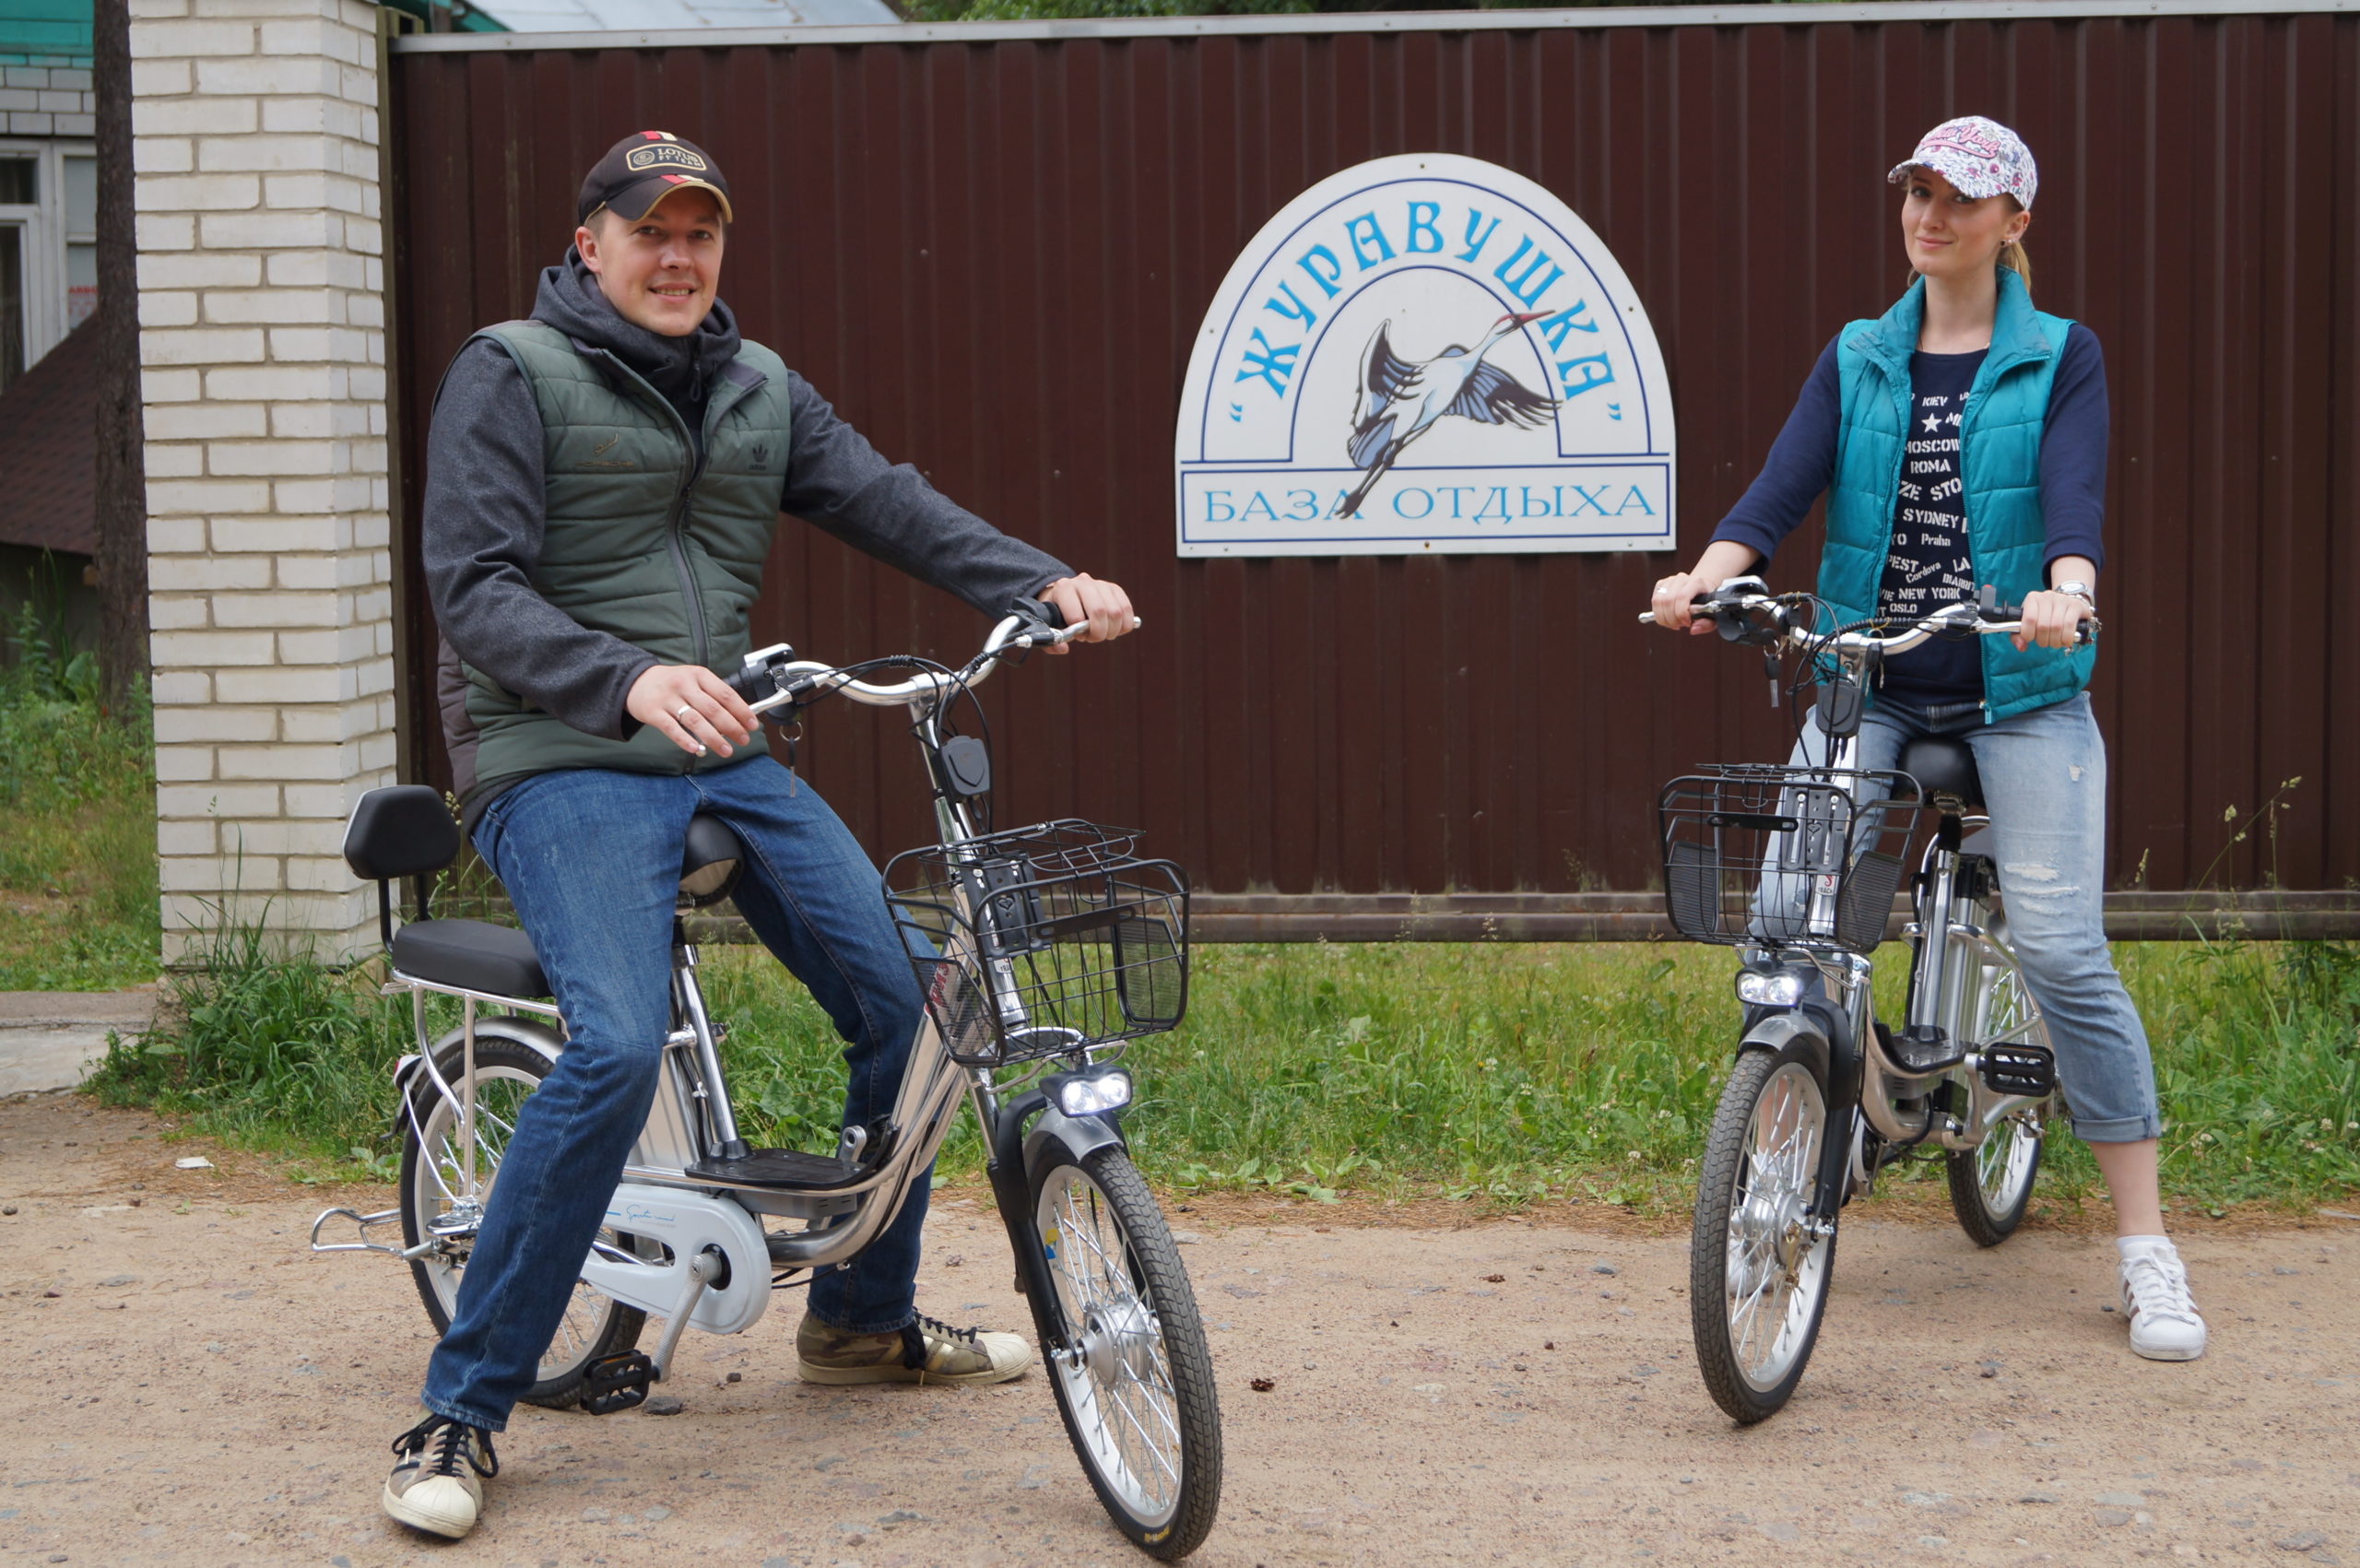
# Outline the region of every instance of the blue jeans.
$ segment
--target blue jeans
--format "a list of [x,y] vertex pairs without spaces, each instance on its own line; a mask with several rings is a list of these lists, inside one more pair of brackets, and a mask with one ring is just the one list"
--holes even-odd
[[[2047,1024],[2076,1134],[2089,1142],[2134,1142],[2159,1138],[2161,1126],[2149,1046],[2141,1020],[2113,964],[2102,921],[2106,763],[2103,742],[2086,693],[1990,725],[1983,722],[1980,706],[1928,712],[1886,696],[1876,699],[1859,730],[1855,766],[1869,772],[1894,768],[1906,739],[1930,734],[1965,739],[1975,756],[1997,845],[2000,879],[2012,945]],[[1813,724],[1795,749],[1794,765],[1824,765],[1827,739]]]
[[[570,1032],[565,1051],[519,1114],[460,1288],[454,1319],[431,1358],[422,1401],[431,1411],[495,1431],[533,1382],[652,1102],[669,1020],[670,937],[686,824],[701,809],[730,824],[748,847],[734,901],[758,937],[813,994],[844,1040],[850,1072],[845,1123],[866,1123],[891,1114],[922,1010],[905,948],[881,899],[878,874],[850,833],[809,785],[767,758],[694,775],[643,775],[592,769],[532,777],[497,798],[474,831],[477,847],[502,881],[539,955]],[[824,1272],[810,1285],[809,1311],[829,1326],[856,1332],[896,1331],[914,1319],[914,1288],[930,1181],[919,1176],[896,1220],[847,1268]]]

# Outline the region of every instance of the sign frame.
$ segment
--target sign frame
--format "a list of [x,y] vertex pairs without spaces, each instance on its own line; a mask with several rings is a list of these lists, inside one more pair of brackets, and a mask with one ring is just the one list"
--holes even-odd
[[[1664,358],[1634,287],[1604,242],[1552,192],[1516,171],[1461,155],[1422,152],[1368,160],[1316,182],[1270,218],[1233,264],[1195,336],[1174,442],[1175,543],[1181,558],[1672,549],[1676,544],[1676,430]],[[1489,335],[1440,348],[1446,320],[1469,338],[1493,316]]]

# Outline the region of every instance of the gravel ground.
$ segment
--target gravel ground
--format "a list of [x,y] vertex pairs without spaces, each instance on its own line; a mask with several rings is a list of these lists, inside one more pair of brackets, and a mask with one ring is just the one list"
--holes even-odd
[[[2338,1221],[2192,1236],[2185,1243],[2213,1350],[2192,1365],[2146,1364],[2126,1350],[2104,1237],[2038,1231],[1983,1254],[1952,1227],[1872,1219],[1846,1224],[1826,1328],[1803,1390],[1778,1419],[1738,1432],[1704,1396],[1689,1352],[1684,1239],[1507,1220],[1450,1229],[1354,1224],[1355,1209],[1252,1212],[1234,1203],[1175,1215],[1215,1348],[1229,1459],[1221,1522],[1194,1562],[1209,1565],[1792,1562],[2360,1562],[2360,1444],[2354,1442],[2360,1225]],[[390,1437],[407,1425],[430,1335],[403,1268],[379,1256],[310,1256],[304,1228],[331,1197],[282,1182],[258,1161],[160,1137],[153,1121],[54,1094],[0,1103],[0,1290],[19,1374],[0,1418],[0,1561],[97,1564],[690,1563],[765,1568],[1137,1563],[1082,1480],[1039,1373],[998,1389],[817,1389],[792,1376],[793,1296],[744,1336],[687,1342],[669,1416],[518,1412],[479,1531],[456,1546],[409,1537],[376,1512]],[[920,1307],[956,1321],[1020,1324],[1001,1233],[979,1199],[946,1189],[931,1221]],[[177,1172],[173,1159],[201,1151],[217,1168]]]

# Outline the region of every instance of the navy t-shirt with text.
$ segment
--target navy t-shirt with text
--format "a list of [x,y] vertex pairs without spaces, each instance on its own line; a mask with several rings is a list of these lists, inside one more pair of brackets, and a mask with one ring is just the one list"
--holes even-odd
[[[1892,538],[1879,589],[1876,612],[1885,621],[1908,623],[1976,593],[1962,501],[1960,433],[1973,383],[1988,351],[1959,354],[1912,354],[1913,412],[1896,499]],[[1882,690],[1917,705],[1976,701],[1981,697],[1980,651],[1975,639],[1941,637],[1885,660]]]

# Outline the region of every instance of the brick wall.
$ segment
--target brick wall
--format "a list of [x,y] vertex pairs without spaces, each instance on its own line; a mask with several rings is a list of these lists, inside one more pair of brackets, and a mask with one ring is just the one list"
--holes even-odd
[[88,137],[95,135],[95,102],[89,60],[73,57],[0,53],[0,134],[15,136]]
[[161,877],[168,958],[223,906],[341,951],[373,925],[373,906],[337,855],[343,819],[362,790],[394,781],[395,750],[375,7],[360,0],[130,0]]

